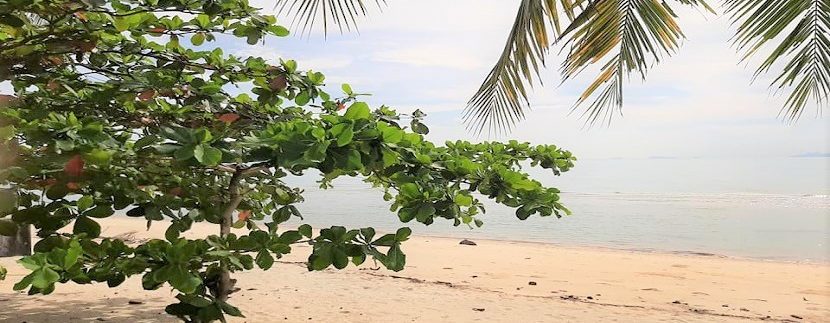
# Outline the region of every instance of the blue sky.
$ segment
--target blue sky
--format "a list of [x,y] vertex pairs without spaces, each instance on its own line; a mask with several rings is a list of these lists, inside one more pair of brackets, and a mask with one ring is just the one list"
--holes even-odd
[[[677,54],[653,68],[645,83],[634,77],[626,88],[623,115],[615,117],[610,127],[600,126],[586,128],[578,113],[568,115],[576,97],[593,78],[592,70],[562,86],[556,69],[562,57],[550,56],[548,69],[542,74],[545,87],[535,86],[531,100],[533,109],[512,134],[488,139],[516,139],[539,143],[551,143],[566,147],[582,158],[647,158],[653,156],[686,157],[782,157],[812,152],[827,153],[830,146],[828,121],[817,115],[818,108],[812,105],[797,124],[791,125],[777,117],[783,101],[782,95],[772,95],[768,86],[770,77],[761,77],[750,85],[755,61],[739,64],[740,55],[728,43],[732,30],[726,17],[709,15],[693,9],[680,8],[681,23],[688,38]],[[370,6],[370,16],[360,20],[360,33],[330,33],[325,40],[319,30],[308,37],[270,38],[263,45],[249,46],[241,44],[225,52],[297,59],[299,66],[324,72],[333,89],[343,82],[350,83],[355,90],[374,94],[367,100],[374,104],[387,104],[401,111],[412,111],[418,107],[429,114],[426,123],[431,127],[430,140],[441,142],[448,139],[482,140],[463,130],[460,117],[466,102],[486,75],[500,53],[517,8],[516,1],[478,0],[439,1],[435,0],[389,1],[382,11]],[[273,13],[271,1],[258,0],[252,2]],[[288,25],[291,21],[285,18],[281,22]]]

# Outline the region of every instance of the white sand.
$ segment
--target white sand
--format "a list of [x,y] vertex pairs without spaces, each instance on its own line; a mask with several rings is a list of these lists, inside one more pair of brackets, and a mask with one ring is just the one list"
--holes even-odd
[[[359,268],[351,267],[342,271],[308,272],[302,263],[310,251],[310,246],[297,246],[294,253],[266,272],[256,270],[235,275],[242,290],[232,295],[231,302],[239,307],[248,318],[230,320],[234,322],[549,322],[575,321],[586,322],[609,321],[642,322],[669,321],[697,322],[770,320],[781,321],[830,322],[830,265],[768,262],[724,258],[563,247],[544,244],[477,240],[478,246],[458,245],[458,239],[414,237],[404,245],[408,263],[405,271],[372,270],[371,260]],[[102,320],[109,322],[143,322],[176,321],[162,311],[175,295],[167,286],[153,292],[141,289],[140,277],[133,277],[117,288],[109,289],[105,284],[85,285],[68,284],[57,286],[56,292],[47,296],[29,296],[11,291],[11,286],[27,272],[11,258],[0,258],[0,264],[10,269],[7,280],[0,283],[0,322],[74,322]],[[164,225],[158,223],[149,231],[143,231],[144,221],[126,218],[103,219],[104,235],[112,236],[135,230],[138,238],[163,237]],[[213,226],[194,226],[196,235],[216,232]],[[129,300],[141,300],[144,304],[130,305]]]

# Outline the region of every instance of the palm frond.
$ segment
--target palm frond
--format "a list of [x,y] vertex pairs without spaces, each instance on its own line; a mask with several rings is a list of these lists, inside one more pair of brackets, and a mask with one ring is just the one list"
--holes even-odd
[[[584,70],[587,66],[605,61],[599,75],[582,93],[575,104],[574,110],[591,97],[599,88],[604,87],[582,114],[588,124],[593,124],[601,120],[609,123],[615,109],[621,109],[623,102],[623,87],[625,78],[634,72],[644,79],[650,67],[659,62],[664,56],[673,54],[685,36],[675,20],[675,14],[667,3],[654,0],[599,0],[592,3],[576,17],[560,36],[564,47],[569,47],[567,56],[561,67],[564,81],[572,78]],[[682,4],[699,6],[711,11],[710,7],[703,1],[691,0],[678,0]]]
[[[277,8],[279,15],[289,15],[293,16],[291,24],[293,29],[300,30],[300,34],[310,33],[319,19],[323,26],[323,31],[327,33],[331,24],[335,25],[342,34],[345,26],[346,31],[358,30],[356,16],[365,16],[367,13],[366,3],[369,0],[276,0],[275,8]],[[386,0],[375,0],[373,1],[378,7],[382,7]]]
[[[559,33],[565,19],[569,20],[573,19],[575,9],[588,0],[522,0],[507,41],[500,57],[479,88],[469,101],[463,115],[467,129],[479,134],[486,129],[490,132],[509,131],[515,123],[524,118],[524,113],[528,104],[527,87],[532,86],[534,73],[538,79],[540,68],[545,66],[545,58],[554,39]],[[549,29],[553,27],[553,36]]]
[[725,6],[733,21],[738,27],[733,41],[739,49],[745,51],[744,60],[755,54],[769,42],[787,30],[791,30],[759,66],[755,73],[756,77],[769,71],[777,61],[787,61],[780,73],[770,85],[779,89],[791,88],[790,94],[782,109],[782,114],[789,120],[799,119],[809,101],[813,101],[817,104],[819,114],[822,106],[826,106],[828,95],[830,91],[830,28],[830,0],[725,0]]

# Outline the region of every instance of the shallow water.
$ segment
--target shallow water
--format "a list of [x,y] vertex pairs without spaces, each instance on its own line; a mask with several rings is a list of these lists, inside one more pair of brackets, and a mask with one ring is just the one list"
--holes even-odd
[[388,210],[389,203],[382,200],[382,193],[357,179],[347,178],[336,180],[334,189],[318,190],[315,176],[306,176],[291,183],[306,189],[306,202],[299,207],[307,222],[315,226],[342,225],[351,228],[370,226],[389,231],[402,226],[410,226],[416,234],[528,241],[642,250],[706,253],[775,260],[828,262],[830,255],[830,158],[782,158],[778,159],[682,159],[604,160],[579,161],[576,168],[560,177],[533,170],[534,176],[546,184],[563,190],[562,199],[575,214],[561,218],[536,216],[524,221],[518,220],[510,209],[487,202],[487,214],[480,216],[485,222],[484,227],[471,230],[465,226],[453,227],[451,222],[438,220],[429,227],[418,223],[400,224],[396,215]]

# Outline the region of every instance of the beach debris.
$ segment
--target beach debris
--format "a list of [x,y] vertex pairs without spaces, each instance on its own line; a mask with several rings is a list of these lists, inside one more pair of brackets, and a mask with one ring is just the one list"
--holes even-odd
[[748,312],[749,310],[745,308],[741,308],[738,310]]
[[585,297],[589,300],[593,300],[594,298],[591,296],[590,296]]
[[574,295],[563,295],[565,296],[560,296],[561,299],[566,300],[579,300],[579,297]]
[[129,299],[128,304],[133,305],[139,305],[144,304],[144,302],[139,300],[130,300]]
[[485,311],[485,308],[473,308],[474,311],[483,312]]
[[534,281],[530,281],[529,280],[528,285],[535,286],[538,284]]
[[678,300],[676,300],[671,303],[675,304],[683,304]]
[[99,317],[94,320],[98,321],[106,321],[106,319]]
[[479,276],[477,275],[472,275],[471,278],[476,278]]
[[472,241],[467,239],[464,239],[459,242],[460,245],[467,245],[474,246],[478,245],[476,243]]
[[803,297],[803,301],[807,301],[809,300],[805,298],[807,297]]
[[789,315],[793,318],[798,319],[800,320],[804,318],[803,317],[796,315],[792,314],[794,315]]
[[723,304],[722,307],[729,307],[729,305],[727,304]]

